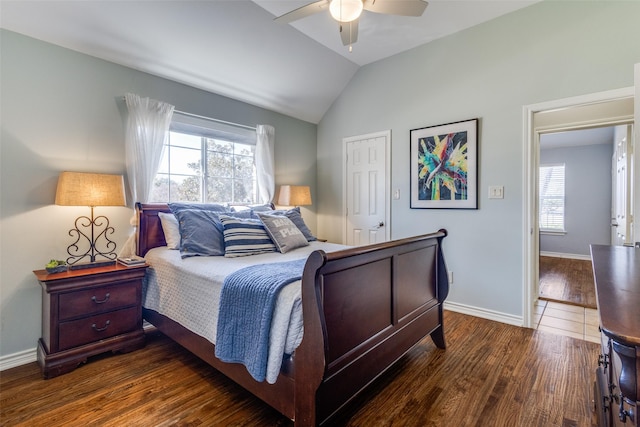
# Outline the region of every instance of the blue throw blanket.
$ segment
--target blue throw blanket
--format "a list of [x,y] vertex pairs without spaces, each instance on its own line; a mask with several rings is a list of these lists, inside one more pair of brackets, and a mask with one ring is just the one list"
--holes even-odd
[[257,265],[244,268],[229,275],[225,280],[222,287],[215,349],[215,356],[224,362],[243,363],[256,381],[264,381],[266,376],[270,332],[274,308],[279,291],[286,285],[300,279],[306,259],[294,261]]

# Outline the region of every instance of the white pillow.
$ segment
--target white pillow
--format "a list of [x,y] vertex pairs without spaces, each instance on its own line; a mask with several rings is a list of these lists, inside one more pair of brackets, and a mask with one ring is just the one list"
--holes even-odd
[[178,221],[173,213],[169,213],[159,212],[158,215],[160,219],[166,242],[169,249],[180,249],[181,235],[180,237],[179,226]]

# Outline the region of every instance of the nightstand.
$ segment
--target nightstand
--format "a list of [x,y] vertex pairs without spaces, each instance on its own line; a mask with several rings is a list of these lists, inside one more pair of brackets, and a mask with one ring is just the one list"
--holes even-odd
[[33,271],[42,287],[42,338],[38,341],[37,356],[44,378],[51,378],[72,371],[89,357],[108,351],[128,352],[144,346],[144,332],[142,326],[142,281],[146,271],[147,265],[128,267],[118,264],[110,266],[83,269],[51,274],[44,270]]

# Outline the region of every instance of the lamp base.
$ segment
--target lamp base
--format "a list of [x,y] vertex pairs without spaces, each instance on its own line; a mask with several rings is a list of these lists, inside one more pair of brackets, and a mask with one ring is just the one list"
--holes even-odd
[[[114,228],[109,225],[109,221],[107,217],[103,215],[96,217],[94,215],[94,207],[90,205],[91,211],[91,217],[83,216],[76,218],[73,229],[69,230],[69,235],[77,239],[66,249],[69,256],[66,261],[70,270],[75,270],[106,266],[115,265],[117,254],[115,253],[116,243],[109,239],[108,235],[113,234]],[[97,255],[107,259],[100,261],[96,261]],[[88,263],[78,263],[84,259],[89,259]],[[99,249],[99,245],[105,249]]]
[[69,265],[69,270],[79,270],[83,269],[100,267],[107,266],[115,265],[117,261],[113,260],[106,260],[104,261],[98,261],[85,263],[81,263]]

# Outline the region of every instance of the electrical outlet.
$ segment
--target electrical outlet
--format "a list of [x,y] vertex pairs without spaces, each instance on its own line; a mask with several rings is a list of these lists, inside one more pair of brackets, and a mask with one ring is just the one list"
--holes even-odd
[[453,273],[452,271],[448,271],[448,278],[449,284],[452,284],[453,282]]

